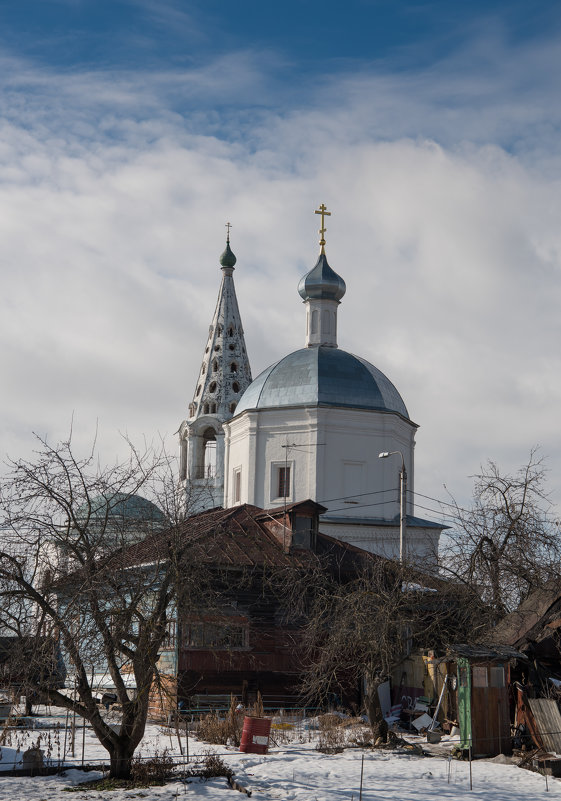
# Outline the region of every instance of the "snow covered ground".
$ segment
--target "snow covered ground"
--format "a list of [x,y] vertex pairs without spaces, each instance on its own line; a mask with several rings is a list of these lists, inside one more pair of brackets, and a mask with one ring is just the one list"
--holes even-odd
[[[447,759],[442,747],[433,748],[434,756],[422,757],[402,752],[372,751],[353,747],[334,755],[321,754],[315,749],[314,734],[301,728],[291,742],[278,743],[266,756],[242,754],[235,749],[208,745],[189,737],[190,765],[210,750],[220,754],[223,760],[234,770],[236,780],[251,791],[254,801],[359,801],[362,756],[364,756],[362,801],[466,801],[476,799],[495,801],[529,801],[561,797],[561,780],[548,778],[548,790],[544,777],[498,760],[478,760],[473,762],[473,791],[469,790],[469,763]],[[225,779],[214,779],[205,783],[192,778],[188,783],[178,781],[156,788],[94,792],[86,788],[69,794],[63,788],[103,775],[98,772],[86,774],[76,768],[69,769],[64,776],[22,778],[9,775],[9,770],[21,760],[21,753],[41,736],[41,746],[55,763],[63,756],[66,719],[61,710],[59,716],[41,717],[36,721],[41,728],[12,734],[12,744],[1,747],[0,801],[49,801],[53,799],[115,801],[137,798],[148,800],[183,798],[193,801],[241,801],[247,797],[229,788]],[[166,749],[179,759],[178,737],[155,725],[149,725],[139,752],[146,757]],[[86,727],[84,742],[85,762],[106,759],[105,752]],[[64,761],[80,765],[82,752],[82,727],[76,729],[74,761],[69,754]],[[69,732],[66,732],[66,751],[70,750]],[[185,752],[185,738],[183,734],[182,745]],[[416,740],[424,745],[424,737]]]

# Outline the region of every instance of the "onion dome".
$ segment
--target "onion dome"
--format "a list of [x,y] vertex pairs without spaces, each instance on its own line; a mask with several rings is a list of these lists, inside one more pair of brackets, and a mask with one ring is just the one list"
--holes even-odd
[[237,260],[233,252],[230,247],[229,239],[228,237],[225,249],[221,255],[219,260],[222,267],[234,269],[234,264],[235,266]]
[[346,291],[346,286],[344,281],[329,265],[325,253],[321,253],[316,264],[313,269],[302,278],[298,286],[298,292],[305,302],[311,299],[340,301]]

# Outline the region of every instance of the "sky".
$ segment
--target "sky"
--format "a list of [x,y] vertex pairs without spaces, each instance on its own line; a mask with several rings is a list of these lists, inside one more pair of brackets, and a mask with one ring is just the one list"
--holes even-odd
[[435,499],[468,501],[474,474],[491,458],[507,473],[522,465],[536,445],[545,459],[554,513],[561,503],[561,316],[561,89],[561,7],[556,2],[406,2],[402,0],[288,0],[284,3],[154,0],[8,0],[0,5],[0,452],[3,459],[30,456],[36,433],[53,443],[68,436],[71,425],[76,448],[86,448],[97,433],[102,461],[111,462],[124,453],[124,434],[136,442],[164,439],[173,452],[176,432],[192,397],[221,278],[218,260],[230,220],[237,292],[253,375],[304,343],[304,310],[295,287],[318,257],[318,204],[331,209],[326,240],[329,263],[346,280],[347,292],[339,310],[339,346],[376,364],[398,388],[418,429],[414,490]]

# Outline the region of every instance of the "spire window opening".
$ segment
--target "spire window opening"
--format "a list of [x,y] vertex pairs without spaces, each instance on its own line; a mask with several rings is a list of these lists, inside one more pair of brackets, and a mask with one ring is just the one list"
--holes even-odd
[[201,368],[201,372],[203,376],[206,372],[206,365],[207,364],[203,363]]
[[214,478],[216,475],[216,436],[214,430],[211,428],[207,428],[203,435],[204,449],[204,465],[203,476],[206,478]]
[[233,392],[237,393],[240,391],[240,387],[238,383],[234,381],[232,385],[232,388]]
[[230,372],[233,373],[237,373],[237,368],[238,370],[237,363],[233,362],[232,362],[230,365]]
[[200,395],[202,385],[199,385],[197,388],[196,393],[196,397]]
[[217,385],[216,381],[212,381],[209,386],[209,392],[214,393],[216,390]]
[[209,404],[207,403],[205,403],[203,408],[203,412],[204,414],[208,414],[209,412]]
[[235,345],[234,344],[230,344],[229,346],[229,350],[232,351],[236,350],[235,349]]
[[215,414],[217,408],[216,403],[211,403],[210,406],[210,412],[211,414]]
[[216,352],[220,351],[220,345],[216,344],[218,345],[215,345],[214,350]]
[[231,402],[229,408],[230,413],[234,413],[236,408],[236,404],[235,402]]
[[213,362],[213,372],[218,372],[218,363],[216,359]]
[[232,326],[230,326],[228,330],[228,336],[231,337],[234,335],[234,330]]

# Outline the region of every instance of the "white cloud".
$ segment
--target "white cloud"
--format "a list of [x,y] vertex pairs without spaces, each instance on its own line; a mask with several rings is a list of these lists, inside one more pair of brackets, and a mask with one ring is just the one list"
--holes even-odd
[[[561,470],[561,445],[557,416],[561,401],[560,308],[561,251],[558,116],[551,80],[542,82],[540,92],[515,94],[523,69],[508,73],[509,56],[496,59],[497,74],[486,88],[482,73],[467,74],[465,53],[447,74],[350,76],[329,86],[310,106],[283,112],[230,107],[213,113],[211,105],[232,90],[238,103],[264,95],[271,79],[247,53],[184,75],[42,75],[20,63],[19,78],[8,79],[10,104],[3,107],[0,134],[0,266],[3,290],[0,302],[1,448],[14,457],[29,450],[31,429],[55,439],[65,435],[74,411],[76,436],[85,443],[99,418],[108,461],[121,446],[115,432],[126,430],[134,437],[165,432],[172,438],[191,398],[220,279],[218,257],[224,245],[224,222],[232,221],[232,246],[238,258],[236,283],[254,374],[304,341],[304,316],[296,288],[300,276],[314,265],[317,249],[315,206],[325,201],[332,210],[327,236],[329,261],[348,283],[340,313],[340,345],[371,360],[395,382],[420,430],[418,435],[416,489],[441,498],[443,482],[463,499],[470,483],[465,479],[489,456],[511,469],[523,461],[536,442],[551,456],[552,478]],[[531,57],[538,80],[559,57],[546,47]],[[169,100],[177,88],[195,104],[188,113]]]

